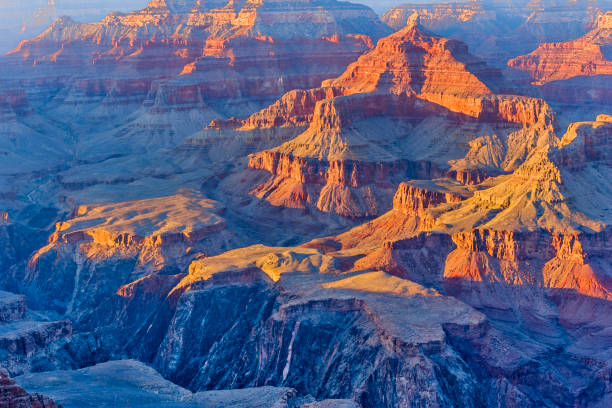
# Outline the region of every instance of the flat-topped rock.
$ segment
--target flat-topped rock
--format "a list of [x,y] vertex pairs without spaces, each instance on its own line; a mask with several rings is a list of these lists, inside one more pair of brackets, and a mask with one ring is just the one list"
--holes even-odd
[[[434,289],[424,287],[416,283],[378,271],[366,273],[338,279],[327,279],[310,287],[297,287],[291,276],[282,281],[284,287],[300,295],[300,297],[282,306],[279,313],[299,307],[307,307],[311,303],[319,302],[333,304],[334,301],[351,300],[361,301],[365,309],[376,313],[376,322],[386,334],[406,344],[438,344],[445,340],[443,325],[452,324],[473,328],[483,323],[485,317],[470,307],[451,298],[446,298]],[[308,281],[304,279],[295,279],[302,285]]]
[[218,230],[224,228],[224,221],[219,214],[223,213],[224,207],[219,203],[206,198],[188,189],[178,194],[171,196],[116,203],[85,205],[80,206],[75,217],[58,225],[57,230],[63,237],[80,232],[99,230],[103,230],[113,235],[126,234],[142,237],[162,236],[168,234],[183,234],[187,237],[203,230]]

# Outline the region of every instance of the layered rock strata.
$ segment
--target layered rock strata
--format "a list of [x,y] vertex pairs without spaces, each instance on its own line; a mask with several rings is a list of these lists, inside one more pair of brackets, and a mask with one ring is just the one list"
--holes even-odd
[[[256,196],[278,206],[298,208],[316,207],[320,211],[337,213],[351,217],[369,217],[381,214],[390,208],[391,199],[397,185],[403,179],[427,179],[449,175],[469,184],[481,183],[487,176],[516,168],[529,154],[533,147],[555,142],[553,113],[546,103],[538,99],[519,96],[499,95],[495,93],[504,83],[498,71],[487,67],[482,61],[468,54],[464,44],[434,35],[423,29],[415,21],[401,31],[381,40],[375,49],[350,65],[345,73],[336,79],[325,81],[322,85],[331,93],[338,88],[344,95],[321,100],[316,105],[308,128],[296,138],[278,147],[249,156],[249,167],[269,171],[274,177],[252,190]],[[271,110],[279,113],[278,123],[286,123],[282,101],[253,117],[268,116]]]
[[425,27],[433,31],[465,42],[473,53],[485,59],[489,64],[502,68],[509,59],[533,50],[543,43],[565,41],[582,36],[596,24],[599,15],[609,9],[609,4],[605,1],[518,1],[506,2],[492,1],[442,2],[430,4],[407,4],[394,7],[383,15],[382,20],[397,30],[401,29],[413,15],[418,15]]
[[79,23],[68,17],[61,17],[37,37],[24,41],[3,59],[6,72],[22,72],[18,75],[9,74],[0,88],[14,89],[27,88],[30,103],[59,122],[67,114],[80,118],[74,132],[88,136],[91,125],[96,125],[101,137],[114,137],[122,142],[107,147],[107,156],[142,147],[149,134],[159,133],[165,141],[160,146],[175,145],[216,117],[246,116],[291,89],[316,87],[324,79],[338,74],[378,39],[390,32],[366,6],[333,1],[297,1],[288,3],[248,1],[239,3],[223,1],[203,2],[191,0],[187,2],[150,2],[145,9],[129,13],[112,13],[97,23]]
[[[117,203],[80,206],[72,219],[59,223],[47,246],[43,247],[29,260],[24,289],[31,292],[47,293],[49,297],[38,297],[38,306],[52,307],[67,313],[78,315],[124,285],[152,273],[179,274],[195,257],[215,254],[231,248],[236,240],[234,236],[226,230],[226,221],[221,217],[223,206],[192,191],[183,191],[173,196]],[[51,270],[62,271],[62,275],[51,278],[47,273]]]
[[606,85],[612,74],[612,12],[600,15],[595,28],[583,36],[572,41],[540,44],[538,48],[528,54],[517,57],[508,61],[508,65],[515,69],[527,72],[532,79],[534,85],[538,86],[546,97],[568,103],[584,101],[608,104],[612,101],[610,90]]
[[15,383],[8,375],[8,374],[5,370],[0,368],[0,407],[7,408],[61,408],[54,401],[47,397],[40,394],[29,394]]

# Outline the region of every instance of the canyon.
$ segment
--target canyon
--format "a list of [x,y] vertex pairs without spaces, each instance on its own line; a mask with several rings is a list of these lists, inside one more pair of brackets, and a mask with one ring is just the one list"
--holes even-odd
[[[566,103],[579,102],[609,104],[612,99],[609,88],[604,85],[609,82],[612,72],[612,12],[608,12],[600,15],[593,30],[578,38],[571,41],[541,44],[537,49],[526,55],[519,56],[507,62],[509,67],[528,72],[532,79],[534,84],[539,86],[543,95]],[[603,83],[602,87],[593,86],[593,83]]]
[[[605,1],[480,1],[400,5],[378,15],[365,5],[332,0],[151,0],[145,5],[120,4],[124,11],[89,18],[75,12],[54,19],[0,58],[0,407],[276,407],[280,408],[517,407],[604,407],[612,405],[612,206],[612,101],[607,89],[610,75],[610,3]],[[72,2],[57,2],[50,6],[71,10]]]
[[[273,149],[251,155],[248,167],[269,171],[274,177],[254,190],[256,196],[273,204],[299,208],[314,203],[318,210],[332,212],[350,217],[379,216],[389,208],[393,189],[404,178],[420,179],[441,177],[448,174],[468,183],[479,184],[488,172],[494,174],[514,169],[529,153],[530,148],[550,143],[554,138],[554,114],[545,101],[517,95],[497,94],[496,90],[504,88],[504,82],[501,73],[468,53],[465,45],[457,41],[437,36],[427,31],[415,20],[396,33],[381,40],[373,51],[365,54],[337,79],[325,81],[322,88],[341,89],[341,96],[321,100],[316,104],[309,127],[297,137]],[[268,119],[273,123],[285,124],[286,120]],[[373,132],[374,128],[385,129],[383,133]],[[327,93],[311,91],[322,96]],[[286,113],[280,109],[281,118]]]

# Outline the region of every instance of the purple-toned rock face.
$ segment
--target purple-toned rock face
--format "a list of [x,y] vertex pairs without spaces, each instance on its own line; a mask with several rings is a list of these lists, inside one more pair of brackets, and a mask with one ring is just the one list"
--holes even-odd
[[60,407],[54,401],[47,397],[40,394],[29,394],[12,380],[4,369],[0,368],[0,407],[5,408],[56,408]]
[[482,1],[396,6],[380,17],[363,4],[332,0],[154,0],[89,19],[96,2],[57,0],[29,6],[0,0],[0,29],[23,10],[24,40],[0,58],[0,368],[0,407],[231,407],[235,408],[612,407],[611,367],[612,355],[612,116],[609,89],[610,5],[604,1]]

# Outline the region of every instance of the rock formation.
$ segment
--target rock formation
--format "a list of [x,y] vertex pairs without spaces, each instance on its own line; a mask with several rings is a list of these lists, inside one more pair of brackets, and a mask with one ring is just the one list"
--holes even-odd
[[[174,196],[118,203],[80,206],[72,219],[59,223],[47,246],[42,248],[30,258],[24,281],[29,291],[47,293],[48,297],[38,297],[37,305],[60,310],[79,320],[77,316],[126,284],[153,273],[174,275],[180,273],[194,257],[212,255],[222,252],[237,245],[238,239],[226,230],[226,221],[221,217],[223,206],[192,191],[183,191]],[[50,270],[63,271],[62,275],[47,275]]]
[[26,375],[18,378],[19,383],[29,389],[43,389],[52,395],[67,408],[93,404],[102,407],[110,407],[122,404],[135,408],[157,406],[169,406],[179,408],[194,408],[203,406],[214,408],[286,408],[290,407],[305,408],[356,408],[356,404],[349,400],[330,400],[316,401],[311,397],[298,397],[295,389],[284,387],[264,387],[218,391],[210,391],[193,393],[164,379],[153,369],[142,363],[132,360],[124,360],[105,363],[79,370],[55,372],[53,380],[40,373]]
[[40,394],[29,394],[15,383],[8,375],[6,371],[0,368],[0,407],[7,408],[56,408],[60,407],[52,400],[47,397]]
[[519,69],[528,71],[538,85],[554,81],[565,80],[578,76],[610,75],[612,71],[612,61],[605,56],[610,54],[608,48],[612,47],[612,11],[600,16],[597,22],[597,27],[585,35],[575,40],[562,43],[548,43],[540,45],[536,50],[527,55],[518,57],[509,61],[509,66]]
[[[70,367],[72,363],[64,349],[72,333],[71,322],[66,320],[52,321],[46,317],[28,313],[25,296],[2,291],[0,291],[0,367],[0,377],[8,381],[6,376],[2,377],[5,369],[12,375],[17,375],[33,370],[47,370]],[[20,405],[9,405],[2,405],[11,407]],[[4,401],[0,397],[0,404]],[[7,383],[1,385],[11,385]]]
[[0,322],[12,321],[17,320],[22,320],[25,316],[27,308],[26,304],[26,300],[25,296],[15,295],[8,292],[3,292],[3,290],[0,294]]
[[[345,73],[336,79],[325,81],[323,87],[331,90],[326,94],[316,91],[319,96],[339,91],[344,95],[321,100],[316,104],[308,129],[292,140],[272,149],[251,155],[249,163],[250,168],[267,170],[275,176],[252,191],[256,196],[278,206],[304,208],[309,204],[324,212],[334,212],[351,217],[365,217],[383,214],[390,206],[390,200],[397,184],[404,178],[437,178],[449,172],[466,183],[480,183],[486,176],[486,172],[494,173],[513,169],[527,157],[532,147],[544,145],[554,140],[554,117],[548,105],[540,99],[495,94],[505,83],[499,72],[468,53],[465,44],[434,35],[423,29],[415,21],[404,29],[379,41],[375,49],[350,65]],[[252,117],[268,116],[271,110],[279,114],[281,126],[287,123],[282,101]]]
[[[576,49],[553,60],[555,69],[533,71],[551,78],[543,85],[529,85],[528,73],[506,66],[507,59],[535,50],[543,41],[557,43],[582,36],[605,58],[606,3],[597,1],[493,1],[400,7],[392,12],[399,31],[392,34],[366,7],[333,0],[152,0],[143,11],[111,14],[95,24],[63,18],[0,60],[0,365],[29,393],[41,393],[66,406],[348,408],[396,408],[410,406],[497,407],[605,407],[611,405],[612,250],[611,241],[612,122],[606,101],[593,96],[606,86],[603,75],[552,78],[570,73]],[[0,374],[0,405],[16,397],[22,406],[49,406],[49,400],[23,392]],[[555,86],[575,102],[560,104],[551,92]],[[585,89],[590,99],[574,98]]]
[[[1,84],[0,88],[16,89],[25,87],[33,91],[44,84],[44,112],[61,122],[63,115],[77,115],[80,123],[101,123],[99,137],[118,139],[123,142],[107,144],[105,155],[112,156],[151,143],[148,135],[158,133],[161,146],[176,145],[183,142],[176,136],[194,133],[215,117],[246,116],[291,89],[317,87],[322,80],[338,74],[379,38],[390,31],[368,7],[335,1],[247,2],[191,1],[151,1],[145,9],[129,13],[112,13],[99,22],[83,23],[62,16],[35,38],[23,41],[3,59],[3,65],[23,74]],[[89,129],[78,126],[71,131],[86,134]],[[41,93],[30,95],[32,105]],[[48,95],[49,86],[54,90]]]
[[489,64],[502,68],[509,59],[531,51],[544,42],[554,42],[565,41],[581,36],[594,26],[600,13],[610,8],[606,1],[507,1],[483,0],[484,1],[444,2],[429,4],[407,4],[394,7],[383,15],[382,20],[395,29],[401,29],[414,14],[418,15],[423,25],[434,32],[460,40],[468,44],[471,52],[485,59]]
[[[509,60],[508,65],[513,68],[528,72],[533,80],[533,84],[541,86],[543,93],[551,98],[567,102],[575,102],[583,100],[608,104],[612,101],[610,90],[606,85],[612,73],[612,12],[600,15],[595,28],[583,36],[572,41],[541,44],[537,49],[528,54]],[[596,77],[601,86],[593,85],[593,81],[588,81],[588,77]]]

